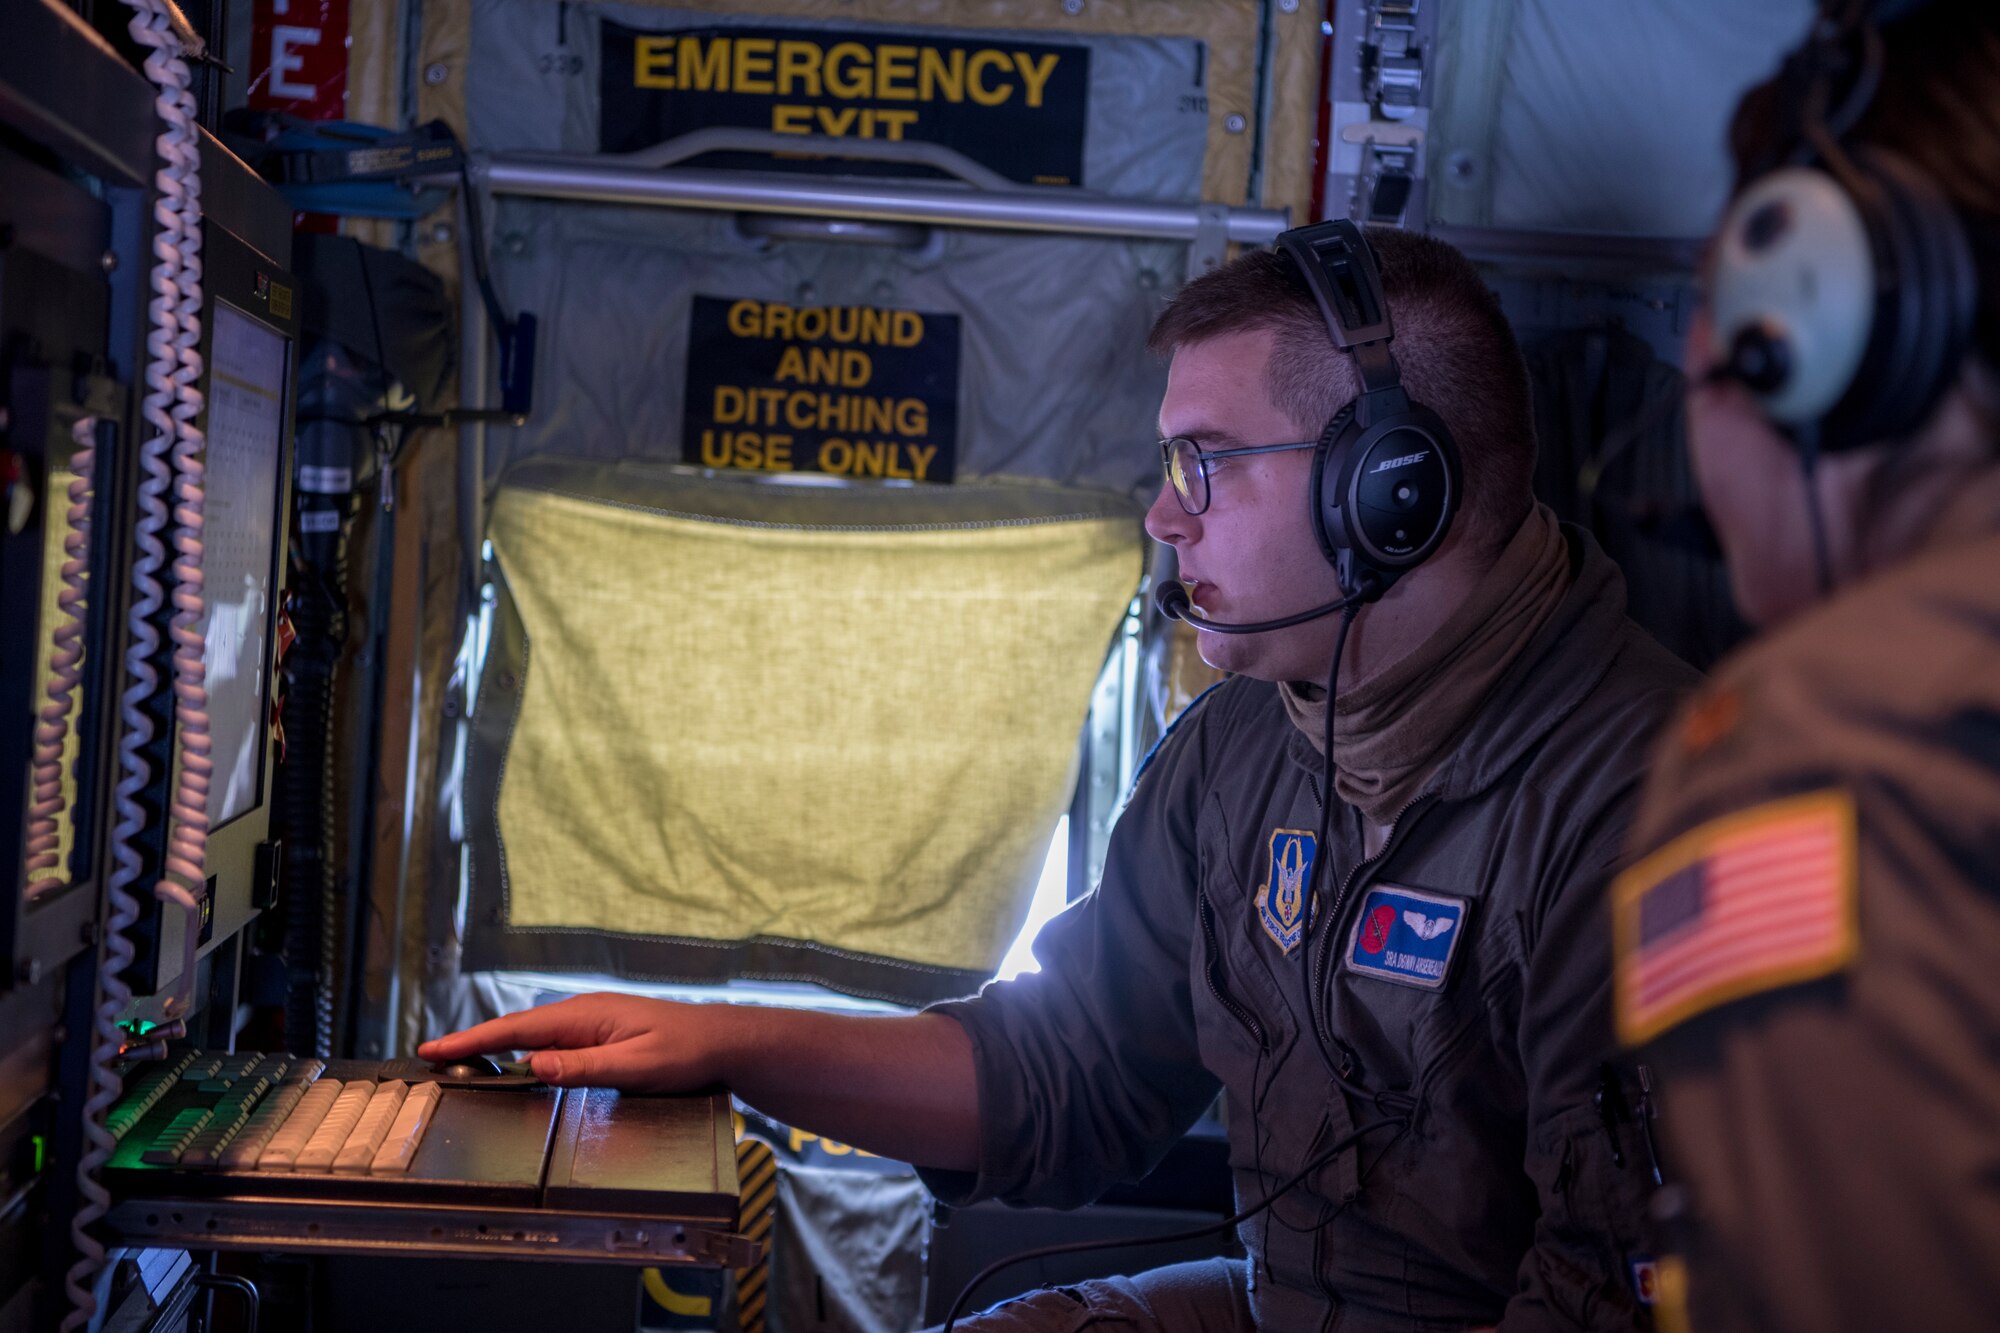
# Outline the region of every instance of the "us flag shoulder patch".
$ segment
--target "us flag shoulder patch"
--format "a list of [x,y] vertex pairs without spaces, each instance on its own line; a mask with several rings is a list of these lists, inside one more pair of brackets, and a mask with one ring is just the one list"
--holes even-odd
[[1616,1020],[1620,1038],[1628,1047],[1649,1040],[1699,1013],[1733,1000],[1835,973],[1858,953],[1855,816],[1852,798],[1843,791],[1824,791],[1767,804],[1710,822],[1685,834],[1619,876],[1613,887]]

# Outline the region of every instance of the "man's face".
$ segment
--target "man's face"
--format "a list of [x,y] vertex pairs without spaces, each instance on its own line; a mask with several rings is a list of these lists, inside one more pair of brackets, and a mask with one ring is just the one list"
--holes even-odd
[[[1211,503],[1201,516],[1187,515],[1170,484],[1164,483],[1145,519],[1149,535],[1176,548],[1181,576],[1196,607],[1211,620],[1245,622],[1283,617],[1336,599],[1342,594],[1334,571],[1320,551],[1310,520],[1311,449],[1219,460],[1208,465]],[[1320,423],[1298,423],[1266,397],[1265,372],[1274,341],[1268,331],[1228,334],[1179,348],[1173,357],[1158,423],[1162,437],[1184,436],[1208,450],[1292,442],[1315,437]],[[1199,652],[1211,666],[1265,680],[1313,680],[1325,677],[1338,618],[1328,617],[1291,628],[1254,635],[1199,634]]]

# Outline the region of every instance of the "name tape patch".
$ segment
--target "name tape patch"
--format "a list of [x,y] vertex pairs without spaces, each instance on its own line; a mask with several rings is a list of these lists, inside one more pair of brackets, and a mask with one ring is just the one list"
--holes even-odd
[[1409,986],[1436,990],[1445,984],[1455,952],[1463,935],[1470,906],[1469,900],[1390,885],[1371,886],[1362,902],[1346,948],[1345,965],[1349,971]]
[[1849,964],[1858,951],[1854,807],[1847,792],[1825,791],[1764,805],[1709,822],[1680,837],[1621,875],[1613,887],[1615,1007],[1619,1037],[1628,1045],[1644,1042],[1701,1012],[1737,999],[1830,974]]

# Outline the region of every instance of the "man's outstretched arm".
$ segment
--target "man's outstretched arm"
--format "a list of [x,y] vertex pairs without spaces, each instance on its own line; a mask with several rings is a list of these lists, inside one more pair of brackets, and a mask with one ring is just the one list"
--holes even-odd
[[595,993],[519,1012],[423,1043],[417,1054],[426,1060],[451,1060],[483,1052],[528,1049],[534,1074],[551,1085],[612,1087],[632,1091],[683,1092],[720,1083],[751,1105],[781,1121],[880,1155],[940,1169],[970,1171],[977,1165],[979,1120],[972,1043],[959,1023],[945,1015],[865,1016],[727,1004],[688,1004]]

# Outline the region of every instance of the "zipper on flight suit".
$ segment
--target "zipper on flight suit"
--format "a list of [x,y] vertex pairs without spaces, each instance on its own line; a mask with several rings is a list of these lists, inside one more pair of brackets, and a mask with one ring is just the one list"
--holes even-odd
[[1208,961],[1204,971],[1205,979],[1212,996],[1255,1040],[1261,1053],[1268,1050],[1263,1027],[1252,1013],[1235,1000],[1220,983],[1217,975],[1221,958],[1212,905],[1203,891],[1198,893],[1198,913],[1208,954]]
[[1314,947],[1310,1020],[1323,1045],[1329,1041],[1338,1046],[1342,1054],[1339,1078],[1351,1078],[1357,1059],[1353,1051],[1327,1028],[1324,1018],[1326,985],[1328,978],[1326,964],[1333,951],[1333,941],[1348,894],[1359,876],[1386,859],[1393,850],[1405,816],[1434,797],[1434,793],[1424,791],[1406,803],[1392,819],[1381,849],[1373,856],[1356,863],[1343,878],[1327,909],[1325,929],[1320,939],[1308,945]]

